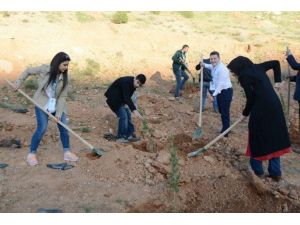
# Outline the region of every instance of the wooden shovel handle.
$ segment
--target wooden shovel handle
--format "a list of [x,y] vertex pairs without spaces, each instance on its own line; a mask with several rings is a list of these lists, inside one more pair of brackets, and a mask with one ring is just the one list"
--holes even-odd
[[244,119],[244,116],[241,116],[239,119],[223,132],[214,139],[207,144],[202,148],[207,149],[217,142],[217,141],[223,137],[238,124]]
[[[22,90],[18,89],[19,94],[20,93],[30,101],[36,106],[49,116],[49,117],[62,126],[66,129],[76,137],[83,143],[89,147],[89,148],[93,150],[94,148],[91,144],[86,141],[71,129],[66,125],[60,121],[57,120],[52,114],[47,111],[42,107],[35,101],[29,96],[24,92]],[[13,84],[10,81],[6,80],[5,80],[10,86],[14,88]]]
[[[200,73],[200,89],[199,87],[200,91],[200,102],[199,117],[198,126],[201,127],[202,125],[202,107],[203,95],[202,91],[203,93],[203,66],[201,66]],[[203,62],[203,57],[201,54],[201,62]]]

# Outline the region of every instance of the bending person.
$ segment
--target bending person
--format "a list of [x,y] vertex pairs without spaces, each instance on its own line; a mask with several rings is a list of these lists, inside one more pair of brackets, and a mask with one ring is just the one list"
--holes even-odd
[[[50,65],[43,65],[36,67],[32,67],[25,70],[16,81],[14,85],[16,90],[21,86],[22,82],[26,80],[30,75],[39,75],[40,77],[37,90],[35,93],[33,98],[37,103],[63,123],[67,125],[66,112],[66,101],[68,90],[68,69],[70,58],[65,52],[58,52],[53,58]],[[37,156],[36,156],[38,147],[47,129],[48,123],[48,115],[35,105],[35,111],[37,123],[37,128],[32,137],[29,153],[27,156],[27,162],[30,166],[34,166],[38,164]],[[70,151],[69,135],[67,130],[59,124],[57,124],[60,133],[60,137],[63,148],[64,156],[64,160],[69,161],[77,161],[78,157]]]
[[262,162],[266,160],[269,160],[268,170],[270,177],[277,181],[279,181],[282,175],[280,163],[280,156],[287,153],[291,152],[291,147],[288,132],[282,107],[279,99],[273,88],[271,83],[267,75],[264,71],[261,66],[253,64],[247,57],[239,56],[231,61],[228,66],[229,70],[237,76],[239,82],[244,90],[246,97],[246,104],[242,114],[246,117],[250,115],[248,127],[249,131],[248,138],[248,143],[246,155],[250,157],[250,164],[252,169],[257,176],[262,177],[264,173]]

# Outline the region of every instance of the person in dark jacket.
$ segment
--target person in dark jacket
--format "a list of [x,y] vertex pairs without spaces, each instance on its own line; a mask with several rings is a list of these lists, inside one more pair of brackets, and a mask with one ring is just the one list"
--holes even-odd
[[254,65],[257,65],[262,68],[265,72],[271,69],[273,70],[274,76],[275,87],[279,87],[281,82],[281,69],[280,64],[278,60],[269,60],[271,61],[266,61],[262,63],[256,64]]
[[[186,53],[188,52],[189,48],[189,46],[184,44],[181,50],[177,50],[175,54],[174,54],[172,58],[173,62],[172,66],[173,70],[174,75],[175,73],[176,81],[175,98],[178,99],[179,99],[180,91],[182,91],[184,87],[185,82],[189,79],[189,77],[186,73],[185,70],[188,70],[188,66],[186,62]],[[183,81],[182,79],[183,76]]]
[[[207,68],[203,68],[203,80],[202,99],[202,112],[205,111],[205,107],[207,95],[207,93],[208,91],[210,95],[213,100],[213,106],[214,112],[218,112],[217,98],[212,95],[214,91],[214,90],[211,84],[209,83],[213,81],[212,80],[211,70]],[[196,70],[200,70],[201,68],[201,62],[198,63],[195,68]],[[204,59],[203,62],[209,64],[210,64],[210,59]],[[199,74],[199,83],[201,83],[201,78]]]
[[250,157],[250,164],[252,169],[256,175],[261,177],[264,173],[262,163],[265,160],[269,160],[268,171],[270,177],[277,181],[279,181],[281,177],[280,156],[287,153],[291,152],[291,146],[287,128],[282,107],[279,99],[273,88],[271,83],[262,66],[254,64],[247,57],[239,56],[231,61],[228,66],[229,70],[237,76],[239,82],[244,90],[246,97],[246,104],[242,114],[246,117],[250,114],[248,127],[249,131],[248,139],[248,143],[246,155]]
[[[297,70],[298,72],[296,76],[294,76],[290,77],[290,81],[295,82],[296,82],[296,86],[295,91],[293,96],[294,100],[298,101],[299,107],[299,119],[300,117],[300,63],[297,62],[289,49],[288,48],[286,54],[287,58],[286,59],[289,64],[292,68],[293,70]],[[300,128],[300,123],[299,126]]]
[[116,114],[119,119],[118,131],[117,138],[117,142],[126,143],[140,140],[134,134],[135,130],[131,118],[131,112],[133,112],[139,119],[144,120],[141,114],[137,111],[136,107],[131,98],[135,90],[145,84],[146,78],[144,74],[140,74],[135,77],[131,76],[120,77],[113,82],[104,94],[107,98],[106,102],[112,111]]

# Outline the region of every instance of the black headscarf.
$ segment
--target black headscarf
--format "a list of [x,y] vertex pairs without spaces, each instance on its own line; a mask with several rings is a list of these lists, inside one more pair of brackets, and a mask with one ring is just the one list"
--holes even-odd
[[246,57],[242,56],[237,56],[239,57],[234,58],[227,66],[229,70],[237,76],[239,77],[242,71],[249,68],[250,66],[250,68],[254,65],[252,61]]

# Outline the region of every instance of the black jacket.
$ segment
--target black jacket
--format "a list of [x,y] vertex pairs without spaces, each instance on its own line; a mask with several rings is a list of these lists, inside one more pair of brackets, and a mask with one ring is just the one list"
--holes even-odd
[[[212,81],[212,79],[211,70],[207,68],[203,68],[203,80],[204,82],[208,82]],[[195,68],[196,70],[200,70],[201,68],[200,61],[199,64],[197,64]],[[210,59],[204,59],[203,62],[207,64],[210,64]],[[200,75],[199,74],[199,82],[201,82],[200,78],[201,79]]]
[[131,98],[133,94],[136,89],[134,86],[134,77],[132,76],[124,76],[126,77],[121,77],[115,80],[110,86],[107,90],[104,95],[107,97],[107,103],[113,112],[117,113],[118,109],[125,104],[129,106],[130,110],[132,111],[136,110],[136,108]]
[[173,64],[172,63],[173,72],[175,72],[179,70],[179,69],[184,70],[186,69],[186,66],[180,61],[183,60],[186,58],[184,51],[183,53],[182,50],[177,50],[175,54],[172,56]]
[[231,61],[228,66],[231,71],[236,74],[241,85],[244,90],[246,97],[246,105],[243,111],[243,115],[246,116],[250,115],[248,127],[249,129],[249,143],[252,157],[257,157],[266,156],[273,153],[290,147],[290,142],[284,115],[281,103],[267,75],[260,65],[253,64],[248,58],[240,56]]
[[260,66],[263,70],[265,72],[271,69],[273,69],[274,77],[274,81],[275,83],[283,81],[281,79],[281,71],[280,62],[277,60],[269,60],[271,61],[267,61],[259,64],[254,64]]
[[296,86],[294,94],[294,100],[300,101],[300,63],[297,62],[293,56],[294,55],[289,55],[287,58],[287,60],[289,64],[292,68],[293,69],[298,71],[297,76],[291,78],[290,80],[296,82]]

